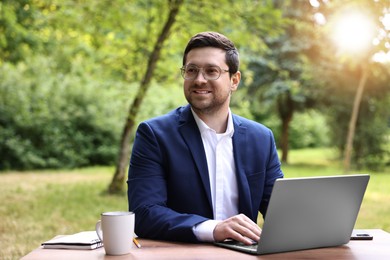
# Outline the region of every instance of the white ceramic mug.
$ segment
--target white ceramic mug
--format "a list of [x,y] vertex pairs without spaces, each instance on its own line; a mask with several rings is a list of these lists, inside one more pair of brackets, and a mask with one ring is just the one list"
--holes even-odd
[[104,248],[107,255],[122,255],[130,253],[133,245],[134,231],[135,214],[132,212],[124,212],[118,211],[116,212],[105,212],[101,214],[101,219],[96,224],[96,231],[98,236],[103,242]]

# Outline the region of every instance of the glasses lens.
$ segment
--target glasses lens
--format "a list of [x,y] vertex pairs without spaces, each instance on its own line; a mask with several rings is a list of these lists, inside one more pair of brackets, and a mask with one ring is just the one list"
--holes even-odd
[[199,68],[195,66],[189,65],[191,66],[186,66],[184,69],[184,78],[187,79],[191,79],[189,80],[195,79],[199,72]]
[[208,80],[215,80],[219,78],[221,74],[221,69],[217,66],[207,66],[203,68],[198,67],[193,65],[191,65],[181,68],[181,73],[183,78],[187,80],[193,80],[197,77],[199,72],[201,69],[203,70],[202,74],[205,79]]
[[221,73],[221,69],[219,67],[215,66],[208,66],[203,69],[205,78],[208,80],[215,80],[219,78]]

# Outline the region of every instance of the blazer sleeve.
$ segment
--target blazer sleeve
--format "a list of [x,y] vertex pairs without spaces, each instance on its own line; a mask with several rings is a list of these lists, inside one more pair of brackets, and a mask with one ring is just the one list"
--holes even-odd
[[135,212],[135,232],[138,236],[147,238],[156,239],[172,240],[188,242],[198,242],[192,230],[193,226],[209,219],[197,214],[188,214],[188,212],[181,213],[172,209],[172,207],[168,207],[168,178],[172,178],[168,174],[167,163],[164,154],[165,150],[161,146],[160,138],[163,138],[156,127],[153,128],[149,123],[143,122],[138,127],[130,161],[128,180],[128,194],[129,210]]
[[269,157],[266,164],[266,174],[265,179],[263,196],[261,204],[259,210],[262,214],[265,219],[266,213],[274,184],[276,179],[285,177],[280,167],[281,165],[279,159],[273,134],[271,130],[269,130]]

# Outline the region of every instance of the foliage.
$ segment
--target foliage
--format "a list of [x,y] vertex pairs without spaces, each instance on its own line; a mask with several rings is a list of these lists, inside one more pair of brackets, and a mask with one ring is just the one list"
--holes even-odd
[[283,17],[286,21],[283,27],[283,33],[276,36],[266,36],[264,41],[269,50],[263,56],[253,56],[250,60],[248,68],[253,76],[246,83],[250,97],[253,101],[251,109],[257,120],[261,117],[259,106],[267,105],[268,109],[267,113],[277,113],[281,123],[280,145],[282,149],[282,161],[287,162],[287,154],[289,147],[291,137],[289,136],[290,124],[296,111],[299,111],[306,107],[312,106],[311,90],[313,83],[309,70],[310,63],[308,56],[313,49],[318,48],[316,40],[314,23],[312,19],[313,9],[308,1],[274,1],[282,11]]
[[[304,109],[316,107],[328,115],[332,136],[331,144],[338,145],[341,152],[344,148],[348,125],[353,98],[359,77],[359,61],[356,56],[346,60],[345,56],[335,55],[339,53],[329,37],[330,26],[323,27],[315,23],[314,14],[320,12],[330,19],[339,8],[348,11],[353,10],[350,4],[361,9],[366,8],[377,20],[378,31],[381,27],[379,19],[384,9],[382,1],[335,1],[323,3],[314,9],[307,1],[275,1],[280,7],[288,21],[284,29],[284,33],[277,37],[266,37],[265,42],[270,50],[262,56],[252,56],[248,68],[250,77],[245,83],[251,104],[252,113],[258,121],[267,119],[268,115],[278,113],[281,122],[280,126],[282,135],[278,139],[283,150],[282,160],[287,161],[287,148],[291,143],[291,121],[295,112]],[[371,131],[366,124],[360,124],[356,131],[360,131],[355,139],[355,147],[361,147],[365,140],[370,140],[374,143],[367,148],[355,150],[355,161],[359,167],[368,166],[363,162],[374,156],[376,162],[381,160],[384,164],[386,150],[377,148],[387,135],[388,126],[382,121],[380,131]],[[383,100],[389,93],[388,84],[390,77],[388,66],[381,64],[370,64],[370,72],[372,76],[367,84],[370,88],[366,95],[366,100]],[[359,115],[361,121],[369,121],[374,117],[367,113]],[[387,49],[383,47],[387,37],[382,37],[382,42],[376,46],[375,51]],[[374,101],[378,105],[383,103]],[[374,134],[369,136],[368,131]],[[382,34],[386,31],[382,29]]]
[[326,119],[320,112],[313,110],[309,110],[304,113],[296,113],[293,120],[291,124],[290,139],[289,139],[292,149],[313,148],[328,147],[330,143],[329,136],[329,129],[327,124]]
[[[360,169],[368,169],[371,171],[376,171],[383,170],[385,166],[389,163],[389,151],[387,146],[389,142],[388,139],[390,132],[388,121],[390,117],[390,112],[387,108],[388,101],[390,96],[379,100],[366,92],[366,97],[362,102],[359,117],[357,124],[357,132],[354,141],[354,154],[355,168]],[[339,153],[342,153],[344,146],[344,137],[348,128],[349,108],[353,106],[351,101],[349,107],[344,105],[347,103],[343,100],[338,102],[333,97],[332,106],[327,109],[328,113],[328,120],[330,123],[331,133],[330,137],[339,149]],[[345,99],[349,99],[348,96],[344,96]]]
[[42,42],[36,34],[31,32],[36,30],[38,26],[36,22],[36,19],[39,14],[37,8],[31,5],[32,0],[22,0],[18,1],[8,0],[4,0],[0,2],[0,66],[4,61],[15,62],[20,61],[26,56],[31,55],[32,49],[39,49],[42,43]]
[[[339,150],[340,156],[344,151],[345,139],[347,135],[353,102],[358,84],[364,68],[368,70],[368,79],[360,106],[359,116],[357,121],[355,137],[353,143],[353,149],[354,168],[359,169],[379,170],[389,163],[388,155],[389,151],[387,146],[389,133],[389,126],[387,122],[390,117],[389,110],[385,104],[388,103],[390,92],[389,84],[390,78],[390,64],[374,62],[371,58],[372,54],[381,50],[386,39],[379,37],[383,43],[374,46],[373,51],[363,54],[340,53],[334,44],[328,38],[322,37],[327,49],[322,51],[322,56],[313,63],[312,72],[318,84],[317,105],[327,116],[331,133],[330,137],[332,142]],[[377,17],[377,32],[383,32],[380,22],[380,16],[383,11],[383,1],[362,1],[348,2],[352,9],[357,8]],[[327,12],[334,13],[342,6],[349,6],[343,1],[335,1],[334,5],[329,7]],[[330,31],[330,22],[329,26],[322,28],[324,35]],[[349,9],[341,8],[344,12]]]
[[118,90],[114,88],[108,82],[104,83],[84,75],[80,77],[77,72],[64,75],[56,72],[51,59],[43,57],[36,57],[16,66],[8,65],[1,67],[0,74],[1,79],[0,86],[0,144],[1,150],[0,154],[1,162],[0,169],[23,169],[71,167],[100,164],[112,164],[117,152],[116,146],[118,142],[119,128],[117,122],[124,118],[121,112],[123,99],[119,98]]
[[[0,2],[0,156],[0,169],[14,167],[18,168],[73,167],[91,164],[112,164],[118,152],[118,140],[126,117],[127,107],[133,99],[148,66],[146,57],[150,54],[169,11],[171,1],[140,0],[94,1],[64,0],[5,0]],[[226,34],[236,43],[240,53],[243,79],[239,89],[232,97],[232,111],[270,126],[281,141],[281,124],[276,121],[278,110],[290,113],[292,108],[295,115],[290,117],[289,145],[293,147],[329,143],[323,138],[329,126],[331,140],[329,145],[337,145],[342,152],[353,92],[359,73],[356,64],[339,57],[328,39],[329,29],[314,23],[313,14],[320,11],[328,18],[345,4],[365,5],[373,16],[381,16],[385,5],[383,0],[320,1],[320,7],[314,7],[306,0],[293,1],[269,0],[262,1],[200,0],[185,0],[172,31],[164,45],[153,76],[152,85],[136,117],[136,122],[163,113],[185,103],[182,93],[179,69],[181,65],[183,48],[191,36],[200,31],[213,30]],[[388,145],[386,121],[386,100],[388,96],[389,68],[379,64],[371,64],[367,90],[357,131],[355,161],[359,167],[378,164],[383,166],[388,160]],[[327,124],[314,112],[300,113],[300,110],[313,107],[327,116]],[[386,50],[386,36],[376,47],[376,51]]]
[[[330,131],[326,117],[318,111],[314,110],[307,110],[307,111],[295,113],[294,117],[291,122],[289,136],[289,147],[292,149],[313,148],[326,147],[330,146],[330,135],[329,131]],[[265,125],[273,130],[276,140],[280,140],[281,130],[280,125],[280,121],[275,115],[269,117],[263,121]]]

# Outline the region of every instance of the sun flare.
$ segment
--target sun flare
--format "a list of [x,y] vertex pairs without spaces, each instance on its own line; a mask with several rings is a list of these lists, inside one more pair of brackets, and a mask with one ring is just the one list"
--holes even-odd
[[351,51],[361,51],[367,48],[371,45],[374,38],[375,32],[373,23],[368,16],[360,13],[352,13],[341,16],[334,24],[335,28],[334,27],[333,39],[340,48],[344,50]]

